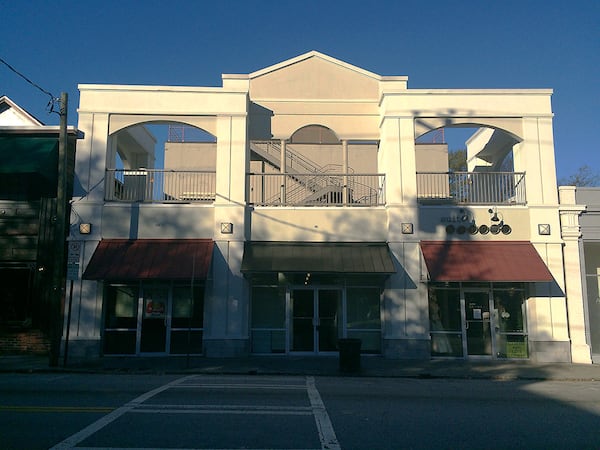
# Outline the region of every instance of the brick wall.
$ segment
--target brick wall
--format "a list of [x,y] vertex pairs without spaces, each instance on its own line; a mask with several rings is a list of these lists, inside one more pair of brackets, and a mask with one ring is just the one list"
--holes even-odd
[[25,354],[47,355],[50,347],[49,339],[40,330],[28,330],[26,331],[0,331],[0,354],[8,355]]

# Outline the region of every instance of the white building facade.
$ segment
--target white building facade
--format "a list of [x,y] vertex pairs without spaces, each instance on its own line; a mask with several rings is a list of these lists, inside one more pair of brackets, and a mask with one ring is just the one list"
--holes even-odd
[[[363,353],[392,358],[448,358],[529,359],[533,361],[591,361],[583,330],[570,329],[555,171],[550,89],[482,90],[409,89],[407,76],[381,76],[314,51],[247,75],[223,75],[223,87],[80,85],[79,129],[86,134],[78,146],[71,241],[78,241],[72,293],[67,300],[71,313],[64,318],[70,358],[97,358],[103,355],[196,354],[212,357],[257,354],[330,354],[337,351],[339,338],[360,338]],[[468,161],[465,171],[449,171],[447,145],[422,141],[425,134],[453,126],[479,129],[466,143]],[[168,141],[162,166],[158,167],[149,125],[159,123],[202,129],[213,138],[204,142]]]

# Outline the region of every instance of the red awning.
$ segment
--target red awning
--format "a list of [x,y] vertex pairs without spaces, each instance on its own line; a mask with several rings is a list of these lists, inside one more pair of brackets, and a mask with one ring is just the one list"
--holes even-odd
[[527,241],[482,242],[478,241],[422,241],[420,245],[429,274],[430,281],[474,281],[497,282],[546,282],[553,281],[553,277],[545,264],[531,243]]
[[209,239],[141,239],[135,240],[113,239],[105,239],[100,242],[89,263],[83,275],[84,279],[107,280],[142,280],[153,279],[170,280],[193,279],[202,280],[206,279],[212,256],[214,242]]

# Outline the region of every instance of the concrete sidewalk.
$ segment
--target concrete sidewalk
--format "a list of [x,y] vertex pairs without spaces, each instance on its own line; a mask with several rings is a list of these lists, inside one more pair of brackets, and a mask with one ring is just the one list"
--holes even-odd
[[100,373],[131,373],[230,374],[342,376],[465,379],[526,380],[600,381],[600,365],[557,363],[542,364],[525,361],[490,361],[438,360],[391,360],[376,356],[362,355],[359,370],[341,371],[338,356],[315,357],[311,356],[252,356],[241,358],[207,358],[195,356],[191,357],[105,357],[98,360],[78,364],[71,363],[64,367],[62,358],[58,367],[50,367],[47,356],[0,356],[0,373],[34,373],[57,372]]

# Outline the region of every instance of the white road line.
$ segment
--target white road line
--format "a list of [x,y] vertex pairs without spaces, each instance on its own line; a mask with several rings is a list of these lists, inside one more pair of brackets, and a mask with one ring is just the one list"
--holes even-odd
[[324,404],[316,387],[315,382],[313,377],[306,377],[306,387],[315,419],[322,446],[322,449],[328,449],[341,450],[341,449],[331,422],[328,415]]
[[275,385],[253,384],[213,384],[209,383],[207,384],[188,384],[175,386],[176,388],[181,389],[191,388],[210,389],[258,389],[281,390],[305,390],[307,386],[301,385]]
[[208,414],[215,415],[219,414],[224,415],[282,415],[280,416],[289,415],[304,415],[308,416],[313,415],[313,411],[293,411],[265,410],[261,411],[241,410],[203,410],[199,409],[195,410],[179,410],[175,409],[171,410],[167,409],[147,410],[136,410],[138,409],[129,411],[129,413],[138,413],[142,414],[146,413],[159,414]]
[[268,410],[295,411],[305,411],[312,412],[312,407],[294,406],[261,405],[232,405],[210,404],[190,404],[186,405],[170,404],[158,404],[146,403],[139,406],[134,411],[140,411],[146,409],[200,409],[207,410],[211,409],[220,410]]
[[233,405],[218,405],[212,404],[184,405],[162,404],[143,404],[130,411],[132,413],[179,414],[207,414],[256,415],[313,415],[313,407],[291,406]]
[[[77,450],[229,450],[231,449],[223,448],[214,449],[206,448],[171,448],[173,447],[165,448],[159,448],[155,447],[147,448],[133,448],[129,447],[125,448],[117,447],[77,447]],[[304,449],[300,448],[294,450],[323,450],[321,449],[312,449],[308,448]],[[269,448],[262,449],[258,448],[259,449],[251,449],[254,450],[273,450],[275,449]],[[234,448],[230,450],[235,450]]]
[[49,450],[62,450],[71,449],[84,440],[101,429],[105,427],[126,413],[132,410],[148,399],[172,387],[184,382],[193,376],[187,376],[173,381],[141,395],[123,406],[115,410],[74,434],[53,447]]
[[[198,376],[190,375],[173,381],[141,395],[81,430],[50,449],[51,450],[62,450],[73,449],[78,444],[125,414],[130,413],[179,414],[183,413],[198,414],[254,414],[277,415],[313,415],[315,420],[321,443],[321,449],[341,450],[324,404],[316,387],[314,377],[306,377],[306,385],[286,385],[288,386],[257,384],[211,384],[185,383]],[[182,387],[234,389],[277,389],[306,390],[310,401],[310,407],[263,406],[233,405],[176,405],[144,404],[144,402],[160,393],[172,388],[182,388]],[[77,450],[99,450],[99,447],[77,447]],[[117,447],[106,448],[102,450],[125,450]],[[140,448],[136,450],[150,450],[148,449]],[[154,448],[151,450],[167,450]]]

